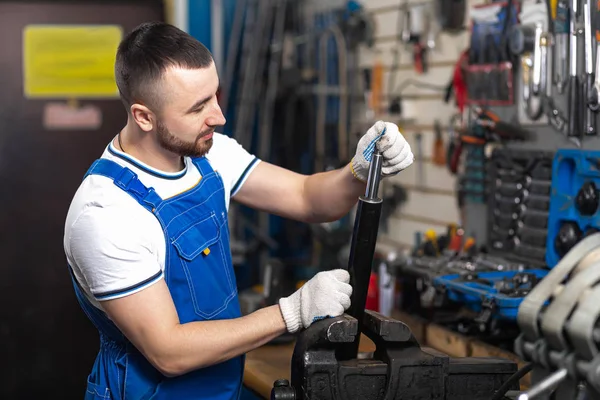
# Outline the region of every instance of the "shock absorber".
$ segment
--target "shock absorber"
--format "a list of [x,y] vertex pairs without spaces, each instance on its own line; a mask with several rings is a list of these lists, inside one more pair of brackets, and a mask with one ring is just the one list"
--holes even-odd
[[348,269],[350,276],[350,283],[353,288],[351,299],[351,305],[346,313],[358,320],[358,330],[355,341],[344,348],[340,355],[341,359],[351,359],[357,356],[360,339],[360,335],[363,330],[363,319],[377,238],[382,204],[382,200],[378,195],[383,157],[376,149],[372,156],[365,195],[359,197],[355,219],[348,265]]

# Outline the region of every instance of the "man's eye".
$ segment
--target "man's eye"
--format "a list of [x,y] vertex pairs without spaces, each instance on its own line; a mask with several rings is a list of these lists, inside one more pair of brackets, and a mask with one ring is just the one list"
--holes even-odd
[[201,107],[200,107],[194,110],[194,113],[200,113],[204,108],[204,106],[203,106]]

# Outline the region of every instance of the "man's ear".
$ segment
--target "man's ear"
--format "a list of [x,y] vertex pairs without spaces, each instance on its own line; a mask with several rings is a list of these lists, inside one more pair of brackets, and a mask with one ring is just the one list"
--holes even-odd
[[149,108],[144,105],[137,103],[131,104],[130,111],[133,119],[142,131],[148,132],[152,130],[153,128],[155,118],[153,112]]

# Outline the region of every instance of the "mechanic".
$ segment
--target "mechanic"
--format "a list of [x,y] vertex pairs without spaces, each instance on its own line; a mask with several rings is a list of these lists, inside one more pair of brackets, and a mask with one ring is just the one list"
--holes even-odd
[[288,331],[295,332],[324,317],[341,315],[350,305],[351,288],[347,271],[333,270],[318,273],[292,295],[246,316],[241,315],[231,257],[227,214],[230,198],[250,207],[287,218],[312,223],[336,220],[348,213],[365,189],[370,157],[376,145],[384,157],[383,176],[392,176],[413,163],[413,152],[395,124],[378,121],[361,139],[354,160],[342,169],[304,176],[257,159],[231,138],[214,131],[226,122],[217,100],[219,81],[212,55],[199,41],[170,24],[145,22],[122,39],[117,51],[114,76],[129,118],[125,126],[108,145],[100,158],[90,167],[72,201],[65,223],[64,247],[79,304],[100,333],[100,349],[87,382],[86,399],[229,399],[240,398],[245,354]]

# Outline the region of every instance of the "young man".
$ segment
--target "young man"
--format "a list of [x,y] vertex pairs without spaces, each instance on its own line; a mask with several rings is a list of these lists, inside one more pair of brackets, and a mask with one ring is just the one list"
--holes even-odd
[[100,332],[101,347],[87,384],[86,399],[233,399],[239,397],[243,371],[243,355],[287,331],[296,332],[323,317],[340,315],[350,306],[351,289],[347,271],[335,270],[319,273],[295,293],[276,304],[242,317],[240,311],[230,252],[227,214],[230,198],[260,210],[301,221],[314,222],[335,220],[347,213],[364,191],[370,156],[376,145],[384,156],[383,176],[393,175],[410,165],[414,159],[409,146],[394,124],[379,121],[362,137],[352,164],[338,170],[304,176],[258,160],[230,138],[214,131],[226,122],[216,99],[219,81],[211,54],[202,44],[177,28],[163,23],[142,24],[123,39],[118,50],[115,69],[116,81],[129,116],[126,124],[87,173],[72,202],[66,221],[64,246],[79,303]]

